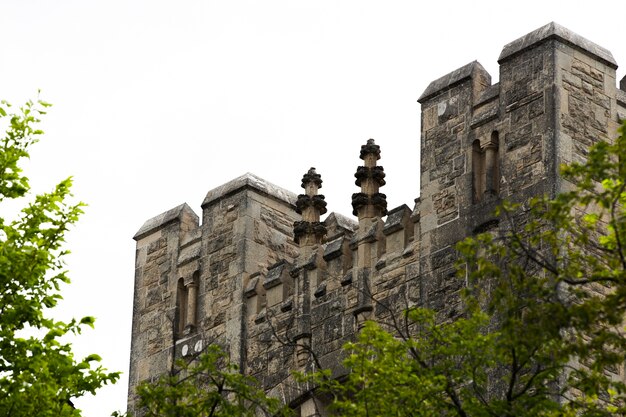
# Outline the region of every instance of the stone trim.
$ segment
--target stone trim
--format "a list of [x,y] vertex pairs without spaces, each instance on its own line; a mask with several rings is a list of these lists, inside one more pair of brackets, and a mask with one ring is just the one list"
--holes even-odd
[[599,60],[613,69],[617,69],[618,66],[610,51],[594,43],[562,26],[554,22],[543,26],[528,34],[521,37],[516,40],[505,45],[499,57],[498,62],[500,64],[523,52],[549,40],[554,39],[562,43],[566,44],[587,54],[594,58]]
[[383,234],[387,236],[405,227],[405,220],[411,215],[411,211],[407,205],[403,204],[403,205],[397,207],[388,212],[387,217],[383,230]]
[[344,237],[340,235],[339,237],[329,242],[324,249],[323,259],[328,262],[333,259],[340,257],[342,254],[342,249],[344,241]]
[[262,194],[288,204],[294,207],[297,198],[296,194],[283,188],[273,184],[251,173],[247,173],[209,191],[203,201],[201,206],[203,209],[214,202],[220,200],[236,193],[244,189],[252,189]]
[[181,220],[185,212],[195,218],[197,223],[200,219],[195,212],[185,203],[158,215],[146,221],[132,238],[137,241],[163,228],[167,225]]
[[267,290],[277,286],[283,283],[281,278],[282,278],[284,269],[286,264],[284,260],[283,260],[268,268],[268,272],[263,282],[263,287]]
[[426,89],[417,100],[419,103],[423,103],[436,95],[448,90],[457,85],[465,81],[474,77],[476,72],[483,72],[489,80],[491,77],[481,64],[477,61],[473,61],[453,71],[430,83]]

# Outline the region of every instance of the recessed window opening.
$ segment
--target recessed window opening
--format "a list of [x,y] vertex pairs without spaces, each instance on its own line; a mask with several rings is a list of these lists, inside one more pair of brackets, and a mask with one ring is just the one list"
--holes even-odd
[[479,138],[472,143],[472,186],[473,204],[482,201],[485,188],[485,155],[481,147]]
[[175,316],[176,328],[176,333],[178,337],[182,336],[185,328],[187,316],[188,298],[188,292],[186,287],[184,283],[184,278],[179,278],[177,285],[176,312]]

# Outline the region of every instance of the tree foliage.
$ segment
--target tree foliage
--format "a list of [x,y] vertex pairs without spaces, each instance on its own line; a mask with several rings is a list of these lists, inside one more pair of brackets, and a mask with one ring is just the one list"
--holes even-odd
[[137,391],[139,398],[138,405],[144,417],[196,417],[200,416],[211,417],[256,417],[260,415],[273,416],[289,416],[289,409],[277,399],[268,397],[254,378],[243,375],[235,364],[229,362],[226,356],[217,345],[210,344],[204,352],[196,357],[178,360],[174,371],[159,378],[153,382],[146,381],[138,386]]
[[[72,399],[94,391],[104,384],[116,382],[119,373],[108,373],[97,364],[100,360],[99,355],[91,355],[79,360],[74,357],[71,345],[63,340],[63,335],[79,334],[84,326],[93,327],[94,318],[86,317],[66,323],[49,317],[49,311],[61,299],[60,286],[69,282],[63,260],[68,251],[63,248],[65,234],[81,213],[82,203],[71,203],[71,178],[60,182],[51,192],[35,196],[31,202],[27,203],[15,219],[0,217],[0,416],[81,416],[80,410],[73,408]],[[20,202],[29,195],[30,185],[20,166],[20,162],[29,157],[29,149],[43,133],[37,126],[48,105],[42,101],[35,102],[29,101],[16,112],[3,100],[0,104],[0,121],[7,130],[0,139],[0,206]]]
[[333,408],[339,416],[603,416],[626,415],[626,390],[623,367],[626,362],[626,339],[624,335],[624,316],[626,312],[626,127],[625,123],[613,143],[600,142],[592,147],[585,162],[562,167],[564,191],[557,196],[541,196],[523,204],[503,203],[497,212],[499,227],[458,243],[458,278],[467,282],[462,295],[463,313],[457,320],[451,321],[426,308],[411,308],[405,314],[404,319],[384,327],[368,322],[356,341],[345,346],[348,354],[344,364],[350,372],[342,383],[330,379],[328,370],[309,376],[334,396]]

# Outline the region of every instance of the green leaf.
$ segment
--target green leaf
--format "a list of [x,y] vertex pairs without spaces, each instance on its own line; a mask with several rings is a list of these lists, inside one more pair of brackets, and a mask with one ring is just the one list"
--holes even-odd
[[[30,194],[30,184],[20,165],[29,157],[29,149],[43,132],[37,126],[43,108],[49,107],[48,103],[28,101],[18,111],[10,112],[11,106],[3,100],[0,115],[9,117],[9,126],[0,142],[0,204],[13,200],[12,204],[19,204],[22,197],[28,201],[15,219],[0,219],[0,303],[2,310],[0,317],[0,415],[21,416],[80,416],[81,412],[70,405],[70,399],[93,393],[103,385],[116,382],[120,373],[107,371],[97,365],[99,355],[90,355],[83,361],[76,361],[72,353],[72,346],[64,341],[66,333],[80,333],[80,325],[93,326],[94,318],[84,317],[77,326],[76,319],[66,323],[49,318],[49,309],[54,308],[61,297],[61,283],[68,283],[69,279],[64,270],[64,256],[69,252],[63,248],[66,230],[78,220],[82,204],[71,201],[71,181],[63,180],[50,192],[34,196]],[[25,329],[33,336],[23,338]]]

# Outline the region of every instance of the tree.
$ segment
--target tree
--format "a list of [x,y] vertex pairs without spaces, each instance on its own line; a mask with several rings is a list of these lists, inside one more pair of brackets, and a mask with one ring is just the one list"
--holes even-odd
[[143,417],[196,417],[200,416],[213,417],[228,416],[255,417],[260,415],[273,416],[289,416],[289,409],[277,399],[268,397],[254,378],[243,375],[235,365],[229,362],[222,350],[216,344],[210,344],[202,354],[186,359],[178,359],[174,372],[162,376],[154,382],[145,381],[136,388],[139,398],[138,406],[142,409]]
[[[116,372],[107,372],[97,364],[100,360],[99,355],[90,355],[80,360],[74,358],[71,345],[63,340],[64,335],[79,334],[84,326],[93,327],[94,318],[86,317],[66,323],[49,317],[49,311],[61,299],[60,286],[69,282],[63,260],[68,251],[63,248],[65,233],[76,222],[81,211],[82,203],[71,203],[71,178],[60,182],[51,192],[35,196],[33,201],[26,204],[15,220],[0,217],[0,416],[81,416],[80,410],[73,408],[72,399],[95,391],[104,384],[116,382],[120,374]],[[0,139],[0,203],[20,202],[29,195],[29,181],[20,168],[20,162],[29,157],[29,149],[43,133],[37,125],[49,104],[42,101],[28,102],[16,112],[3,100],[0,104],[0,120],[6,129],[5,134]]]
[[626,338],[624,334],[624,319],[626,311],[626,122],[614,143],[599,142],[591,148],[586,162],[563,167],[562,175],[569,189],[556,196],[541,196],[523,205],[504,202],[498,211],[500,227],[458,243],[458,278],[468,283],[462,295],[464,311],[456,321],[447,321],[427,308],[410,308],[400,320],[381,324],[368,322],[355,342],[346,345],[347,357],[343,365],[350,371],[342,383],[331,379],[329,370],[306,377],[314,380],[334,397],[333,407],[339,415],[352,416],[603,416],[626,415],[626,390],[623,367],[626,362]]

